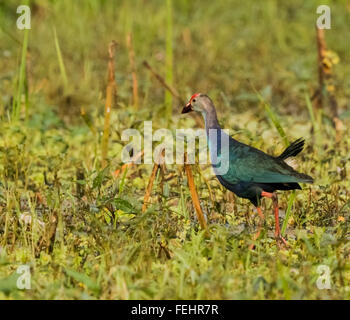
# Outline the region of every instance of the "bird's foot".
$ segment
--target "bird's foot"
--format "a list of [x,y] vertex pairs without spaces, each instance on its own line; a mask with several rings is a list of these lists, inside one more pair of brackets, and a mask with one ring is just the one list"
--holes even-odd
[[286,240],[279,234],[280,235],[277,235],[275,236],[277,244],[279,248],[288,248],[289,246]]

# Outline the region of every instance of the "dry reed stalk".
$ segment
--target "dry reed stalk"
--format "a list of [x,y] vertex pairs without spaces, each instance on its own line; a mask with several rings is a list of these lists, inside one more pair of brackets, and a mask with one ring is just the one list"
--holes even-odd
[[207,224],[202,211],[200,204],[198,195],[196,189],[192,172],[190,164],[187,163],[188,161],[187,153],[185,153],[184,158],[184,165],[186,173],[191,196],[195,209],[197,217],[198,220],[200,225],[203,230],[207,230]]
[[332,60],[329,56],[329,52],[327,49],[324,33],[324,29],[316,28],[316,33],[318,53],[318,65],[319,83],[319,87],[315,94],[316,98],[316,108],[322,109],[324,105],[323,100],[323,94],[324,90],[327,92],[331,109],[334,125],[336,128],[336,121],[340,119],[338,119],[338,105],[334,93],[334,86],[332,82],[333,74],[332,69],[334,64]]
[[179,100],[182,105],[184,105],[184,101],[181,98],[177,90],[168,84],[166,82],[163,77],[156,72],[149,64],[147,61],[143,61],[143,64],[151,73],[160,83],[164,88],[170,92],[173,96]]
[[136,71],[135,58],[135,54],[132,42],[132,34],[128,32],[126,39],[127,46],[129,53],[129,61],[131,69],[132,75],[133,95],[133,104],[136,109],[138,109],[139,104],[138,89],[138,83]]
[[106,92],[105,112],[104,123],[104,128],[102,140],[102,168],[106,167],[107,163],[108,145],[109,139],[110,125],[110,121],[111,109],[115,102],[115,97],[117,92],[117,88],[115,80],[115,70],[114,57],[116,42],[112,41],[109,45],[109,49],[108,50],[109,54],[108,69],[108,82]]
[[150,178],[147,186],[146,191],[144,198],[144,202],[142,208],[142,212],[145,212],[147,208],[147,204],[148,204],[151,193],[153,187],[154,181],[156,177],[158,169],[161,169],[162,173],[162,184],[165,177],[166,168],[164,162],[165,150],[164,148],[161,153],[159,155],[158,161],[154,164]]
[[154,182],[157,172],[160,166],[158,165],[160,164],[155,163],[153,167],[153,169],[147,186],[146,191],[144,198],[144,202],[142,208],[142,212],[145,212],[147,208],[147,206],[150,196]]
[[164,193],[164,184],[166,176],[167,168],[166,169],[165,158],[165,150],[164,148],[159,156],[159,160],[158,163],[160,164],[161,178],[161,188],[163,195]]
[[335,139],[336,143],[340,143],[343,137],[343,132],[345,128],[345,127],[343,123],[338,117],[334,117],[333,119],[335,126],[336,135]]

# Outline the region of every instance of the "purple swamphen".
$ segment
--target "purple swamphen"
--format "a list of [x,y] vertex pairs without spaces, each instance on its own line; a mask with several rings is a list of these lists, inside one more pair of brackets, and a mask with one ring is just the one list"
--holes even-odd
[[[273,207],[275,219],[275,238],[286,245],[286,242],[280,234],[278,200],[275,190],[288,190],[301,189],[299,182],[306,183],[313,183],[313,178],[305,174],[296,171],[283,160],[295,156],[302,151],[304,144],[304,139],[299,139],[289,145],[279,156],[275,157],[267,154],[262,151],[255,148],[239,142],[226,134],[221,128],[218,122],[215,106],[210,98],[206,94],[197,93],[192,96],[187,105],[183,108],[182,113],[187,113],[193,111],[201,113],[204,119],[210,155],[214,171],[218,179],[223,186],[240,197],[248,199],[255,205],[261,220],[258,230],[254,238],[254,241],[259,237],[264,216],[260,207],[260,201],[262,197],[272,198],[273,203]],[[219,160],[228,162],[227,170],[223,173],[217,170],[217,166],[213,164],[214,159],[216,163]],[[222,157],[225,147],[224,140],[227,141],[227,157]],[[210,134],[214,130],[217,134]]]

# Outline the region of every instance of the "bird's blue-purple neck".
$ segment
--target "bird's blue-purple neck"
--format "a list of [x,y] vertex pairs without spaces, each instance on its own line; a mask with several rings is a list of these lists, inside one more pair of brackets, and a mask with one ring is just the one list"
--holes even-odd
[[208,110],[202,111],[201,113],[204,119],[205,124],[205,128],[207,136],[207,140],[211,156],[213,157],[214,156],[213,151],[218,155],[220,154],[221,138],[222,134],[224,133],[221,128],[218,121],[216,112],[214,108],[210,110]]
[[234,149],[238,142],[230,137],[228,130],[223,130],[219,124],[215,107],[213,103],[209,97],[202,97],[201,104],[199,108],[195,104],[195,111],[199,111],[202,115],[204,119],[208,145],[209,149],[210,156],[213,168],[216,175],[224,175],[228,172],[229,168],[229,159],[235,157]]
[[202,111],[201,113],[203,117],[205,123],[205,127],[207,135],[209,135],[209,130],[212,129],[221,129],[221,128],[218,122],[217,115],[215,109],[214,110],[208,111]]

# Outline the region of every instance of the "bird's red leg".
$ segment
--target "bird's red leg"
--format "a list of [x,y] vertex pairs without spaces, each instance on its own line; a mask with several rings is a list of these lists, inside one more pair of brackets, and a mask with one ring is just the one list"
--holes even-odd
[[[258,229],[256,233],[253,238],[253,241],[255,241],[259,238],[264,220],[265,218],[260,207],[257,207],[257,211],[260,218],[260,223],[259,221]],[[254,249],[255,245],[253,242],[249,247],[250,250]]]
[[278,199],[276,193],[271,193],[263,191],[262,190],[261,196],[264,197],[271,198],[273,202],[274,213],[275,219],[275,235],[276,239],[282,241],[282,243],[286,245],[287,247],[287,243],[286,240],[282,237],[280,232],[279,217]]

